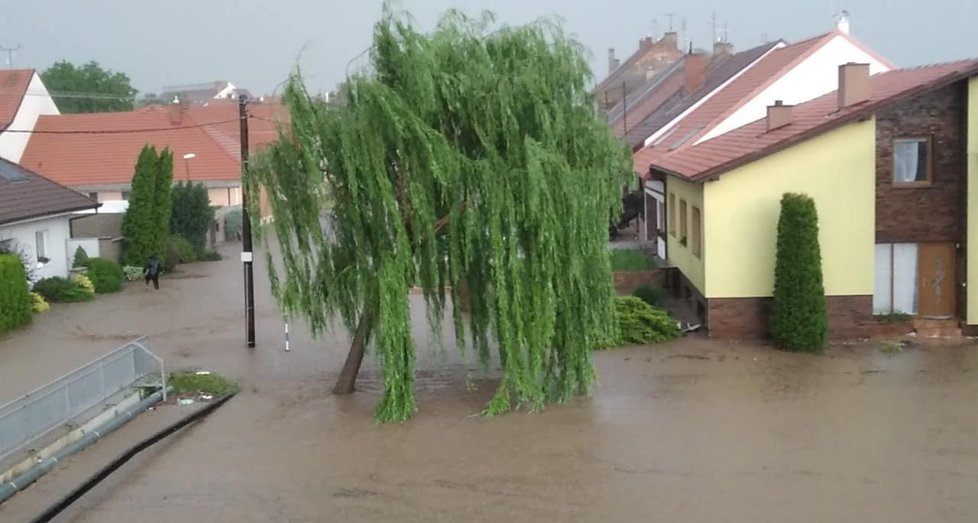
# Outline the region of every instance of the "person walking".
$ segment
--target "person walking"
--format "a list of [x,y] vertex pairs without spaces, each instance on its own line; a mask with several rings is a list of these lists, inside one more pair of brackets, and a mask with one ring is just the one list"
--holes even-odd
[[159,275],[161,271],[161,265],[156,255],[151,255],[144,269],[145,281],[147,287],[152,280],[155,289],[159,290]]

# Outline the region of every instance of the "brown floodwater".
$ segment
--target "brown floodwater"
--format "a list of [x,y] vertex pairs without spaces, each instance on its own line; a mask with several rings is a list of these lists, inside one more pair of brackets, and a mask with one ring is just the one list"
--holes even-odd
[[[817,356],[785,354],[764,347],[691,338],[656,347],[597,353],[598,383],[594,396],[536,413],[518,412],[489,420],[478,413],[493,392],[492,376],[469,375],[453,349],[442,350],[420,321],[415,329],[419,345],[418,414],[406,424],[378,425],[370,417],[381,383],[373,359],[367,362],[359,393],[345,398],[329,395],[332,380],[342,363],[347,337],[342,333],[314,342],[303,327],[292,324],[292,353],[282,352],[282,321],[270,303],[261,266],[256,273],[259,283],[258,348],[244,349],[239,262],[193,265],[172,278],[163,278],[159,293],[139,285],[91,304],[57,307],[24,332],[0,341],[0,400],[48,380],[137,334],[145,334],[171,367],[195,366],[240,378],[245,390],[208,419],[185,430],[124,467],[63,515],[62,521],[100,522],[247,521],[683,521],[778,522],[789,521],[978,522],[978,350],[973,346],[912,346],[897,354],[885,354],[872,345],[836,346]],[[147,414],[0,507],[0,521],[25,521],[113,454],[174,418],[182,407],[169,406]]]

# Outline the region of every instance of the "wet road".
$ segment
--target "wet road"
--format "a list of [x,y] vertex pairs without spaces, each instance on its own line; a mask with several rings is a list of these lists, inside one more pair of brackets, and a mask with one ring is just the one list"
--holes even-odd
[[[198,366],[241,378],[245,391],[205,421],[123,470],[81,502],[64,520],[89,522],[256,521],[801,521],[972,522],[978,520],[978,351],[971,347],[911,348],[901,354],[882,354],[876,347],[833,347],[823,356],[781,354],[764,348],[688,339],[660,347],[599,353],[596,357],[600,383],[595,396],[537,414],[518,413],[488,420],[475,415],[492,394],[492,382],[475,378],[471,389],[453,351],[423,350],[417,417],[406,424],[379,426],[370,418],[379,382],[371,360],[361,393],[343,399],[327,394],[345,353],[345,335],[313,343],[300,326],[292,326],[293,353],[282,353],[281,320],[267,298],[263,267],[255,271],[259,284],[258,349],[244,349],[239,262],[191,266],[156,293],[138,286],[95,303],[52,311],[29,330],[0,343],[0,395],[32,377],[3,370],[28,366],[32,353],[65,354],[52,360],[69,369],[137,334],[146,334],[171,367]],[[32,493],[30,489],[0,510],[1,521],[26,520]],[[436,347],[420,322],[416,331],[420,343]]]

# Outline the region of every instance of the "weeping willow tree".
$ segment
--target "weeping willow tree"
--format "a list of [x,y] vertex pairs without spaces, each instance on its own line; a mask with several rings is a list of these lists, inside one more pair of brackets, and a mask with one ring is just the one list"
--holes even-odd
[[[485,413],[494,415],[522,405],[535,409],[590,393],[594,378],[591,350],[614,329],[613,293],[607,246],[607,222],[621,210],[618,189],[631,171],[628,153],[596,117],[588,88],[590,76],[582,46],[564,33],[559,24],[547,21],[520,27],[495,28],[491,14],[472,19],[457,12],[448,13],[433,32],[424,34],[387,8],[375,29],[369,72],[350,77],[342,90],[343,106],[335,107],[308,93],[298,72],[289,81],[283,95],[291,120],[274,144],[257,156],[245,180],[255,206],[260,187],[269,195],[280,259],[266,249],[274,294],[287,315],[305,317],[318,336],[338,317],[352,334],[352,345],[334,393],[351,393],[366,347],[375,347],[383,369],[384,391],[374,415],[380,421],[405,420],[416,410],[413,389],[415,353],[409,306],[409,288],[422,287],[430,328],[440,333],[443,318],[452,318],[457,346],[464,352],[468,340],[484,367],[489,365],[494,349],[502,366],[502,379]],[[464,292],[466,311],[459,305]]]

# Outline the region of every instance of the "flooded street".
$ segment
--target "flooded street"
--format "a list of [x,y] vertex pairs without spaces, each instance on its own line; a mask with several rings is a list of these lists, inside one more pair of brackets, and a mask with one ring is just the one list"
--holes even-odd
[[[173,368],[206,368],[241,380],[243,392],[200,424],[188,428],[125,467],[74,506],[61,520],[86,522],[261,521],[477,521],[972,522],[978,520],[978,347],[911,347],[899,354],[883,354],[876,346],[836,346],[817,356],[785,354],[761,347],[687,339],[661,346],[597,353],[598,384],[594,397],[533,414],[520,412],[488,420],[477,414],[493,392],[494,382],[473,375],[471,388],[453,348],[420,350],[417,416],[402,425],[376,425],[371,416],[379,385],[376,365],[369,355],[359,394],[339,398],[328,394],[345,355],[346,334],[313,342],[301,325],[290,325],[293,352],[283,353],[282,322],[268,296],[264,267],[258,264],[258,347],[244,348],[240,264],[231,245],[224,262],[189,266],[152,292],[141,284],[89,304],[56,307],[24,332],[0,341],[0,393],[3,401],[56,377],[137,335],[149,335],[151,347]],[[41,497],[55,495],[68,469],[53,473],[0,508],[0,521],[24,521],[34,516]],[[143,437],[134,422],[98,445],[116,445]],[[438,347],[420,322],[415,329],[419,345]],[[77,458],[80,467],[97,452],[93,448]],[[29,364],[42,352],[48,365]]]

